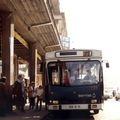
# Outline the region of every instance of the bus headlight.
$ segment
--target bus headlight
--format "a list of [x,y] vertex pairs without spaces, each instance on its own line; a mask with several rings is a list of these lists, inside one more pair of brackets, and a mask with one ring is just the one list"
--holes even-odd
[[59,102],[60,101],[54,100],[53,99],[53,104],[58,104]]
[[92,99],[91,102],[92,103],[97,103],[97,100],[96,99]]
[[49,102],[52,104],[59,104],[59,101],[57,100],[50,100]]

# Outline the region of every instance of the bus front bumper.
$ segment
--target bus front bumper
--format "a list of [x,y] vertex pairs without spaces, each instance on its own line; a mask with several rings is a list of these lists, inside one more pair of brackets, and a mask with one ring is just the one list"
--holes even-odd
[[57,105],[59,104],[55,105],[49,105],[47,106],[48,110],[98,110],[102,109],[102,104],[65,104]]

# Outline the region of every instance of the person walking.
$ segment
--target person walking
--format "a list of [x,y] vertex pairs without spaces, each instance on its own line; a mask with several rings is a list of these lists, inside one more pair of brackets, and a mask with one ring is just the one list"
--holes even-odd
[[14,84],[13,91],[13,95],[16,101],[16,107],[19,111],[24,112],[25,112],[24,108],[25,104],[25,94],[24,81],[23,82],[24,77],[21,73],[20,75],[18,75],[17,79]]
[[39,110],[43,109],[42,108],[42,104],[43,96],[43,88],[40,84],[39,87],[36,88],[36,94],[37,98],[36,105],[36,110],[38,110],[38,105],[40,102],[40,106]]

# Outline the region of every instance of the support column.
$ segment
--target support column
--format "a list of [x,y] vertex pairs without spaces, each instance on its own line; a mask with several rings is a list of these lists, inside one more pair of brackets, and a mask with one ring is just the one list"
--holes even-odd
[[4,74],[7,78],[7,84],[11,85],[13,83],[14,77],[14,29],[13,18],[12,14],[5,12],[0,12],[0,13],[2,16],[2,29],[3,27],[2,32],[2,49],[1,53],[2,59],[2,70],[3,76]]
[[30,59],[29,64],[30,62],[29,66],[29,70],[30,82],[32,81],[36,82],[37,76],[37,54],[36,43],[32,44],[30,44],[30,50],[29,48],[30,52]]
[[[14,80],[18,80],[17,79],[18,73],[18,59],[17,55],[14,55]],[[14,81],[14,82],[15,82],[16,81]]]

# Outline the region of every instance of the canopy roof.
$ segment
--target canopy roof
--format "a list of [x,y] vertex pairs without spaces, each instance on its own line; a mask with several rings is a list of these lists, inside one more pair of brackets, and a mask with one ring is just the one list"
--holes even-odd
[[29,43],[36,43],[38,51],[41,54],[39,55],[43,55],[46,53],[44,52],[58,50],[62,49],[62,46],[57,28],[55,22],[52,11],[50,8],[51,6],[49,0],[0,0],[0,11],[3,11],[3,15],[6,10],[7,13],[11,13],[8,15],[13,15],[14,18],[15,30],[17,33]]

